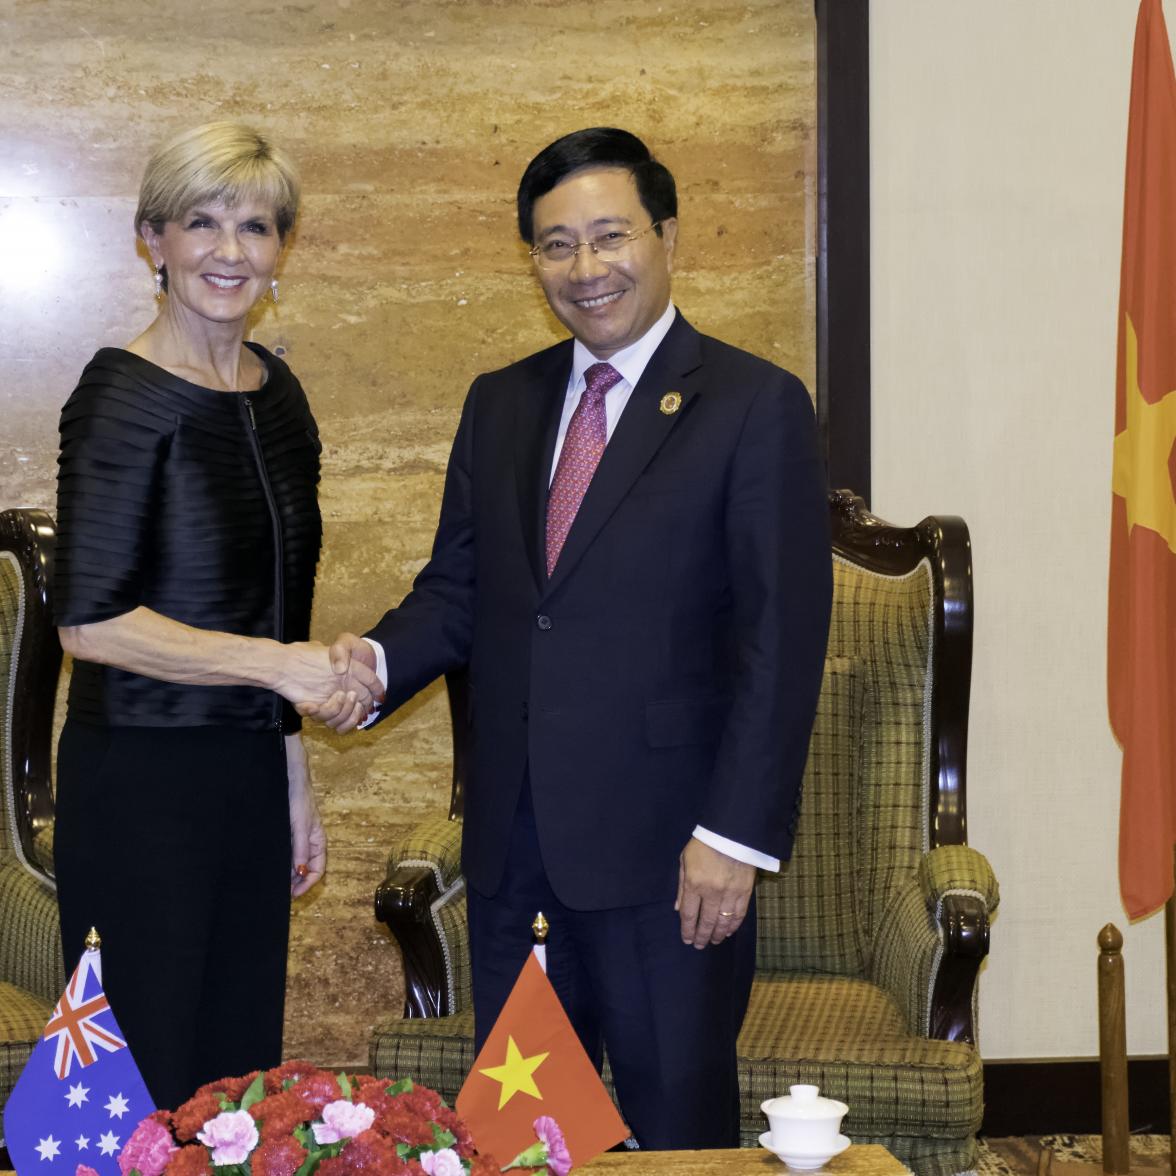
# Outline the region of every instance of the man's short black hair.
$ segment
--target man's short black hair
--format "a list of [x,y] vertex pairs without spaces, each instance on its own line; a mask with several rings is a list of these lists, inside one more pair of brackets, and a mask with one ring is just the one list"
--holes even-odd
[[675,182],[669,170],[654,158],[646,145],[635,135],[622,129],[607,127],[594,127],[573,132],[554,141],[531,160],[520,181],[517,198],[518,224],[521,237],[529,244],[534,244],[533,209],[535,201],[549,192],[572,173],[591,167],[618,167],[629,171],[633,176],[641,202],[653,221],[658,222],[677,215],[677,199]]

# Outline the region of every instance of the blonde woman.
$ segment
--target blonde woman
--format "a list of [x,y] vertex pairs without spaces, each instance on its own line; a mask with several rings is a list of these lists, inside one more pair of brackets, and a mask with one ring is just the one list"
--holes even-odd
[[332,703],[345,730],[365,715],[381,687],[368,671],[334,674],[325,647],[307,641],[321,526],[316,497],[320,447],[315,422],[300,384],[283,361],[245,338],[247,317],[262,297],[277,297],[277,267],[297,213],[300,180],[285,153],[251,128],[221,121],[178,134],[155,152],[145,172],[134,223],[153,261],[159,310],[150,326],[124,348],[103,348],[91,359],[62,412],[54,605],[63,647],[74,659],[67,720],[59,747],[55,851],[64,952],[72,968],[91,924],[102,935],[105,990],[157,1105],[174,1107],[207,1080],[276,1064],[280,1059],[290,898],[309,889],[323,873],[326,847],[300,736],[298,705]]

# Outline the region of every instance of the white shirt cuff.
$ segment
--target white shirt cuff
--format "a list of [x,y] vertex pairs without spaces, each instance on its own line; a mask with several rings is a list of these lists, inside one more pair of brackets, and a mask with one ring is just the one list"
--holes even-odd
[[692,833],[695,838],[712,848],[734,859],[766,871],[780,872],[780,860],[715,833],[701,826],[696,826]]
[[[369,644],[376,654],[376,674],[386,691],[388,679],[386,654],[381,644],[364,636],[363,640]],[[358,724],[357,729],[364,729],[376,721],[380,713],[380,707],[375,707],[367,719]]]

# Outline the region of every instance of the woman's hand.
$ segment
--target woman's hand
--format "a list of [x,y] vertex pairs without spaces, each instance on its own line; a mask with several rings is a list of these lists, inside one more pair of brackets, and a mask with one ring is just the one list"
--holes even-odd
[[326,867],[326,837],[310,779],[306,754],[300,734],[285,736],[285,744],[288,780],[292,856],[291,895],[297,897],[307,892],[322,877]]

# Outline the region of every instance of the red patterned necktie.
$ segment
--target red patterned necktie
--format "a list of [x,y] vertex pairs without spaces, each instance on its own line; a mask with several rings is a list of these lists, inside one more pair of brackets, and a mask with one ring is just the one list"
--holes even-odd
[[577,512],[602,455],[607,441],[607,425],[605,407],[605,393],[623,378],[609,363],[594,363],[585,370],[586,387],[569,424],[555,474],[549,491],[546,530],[546,560],[548,577],[552,574]]

